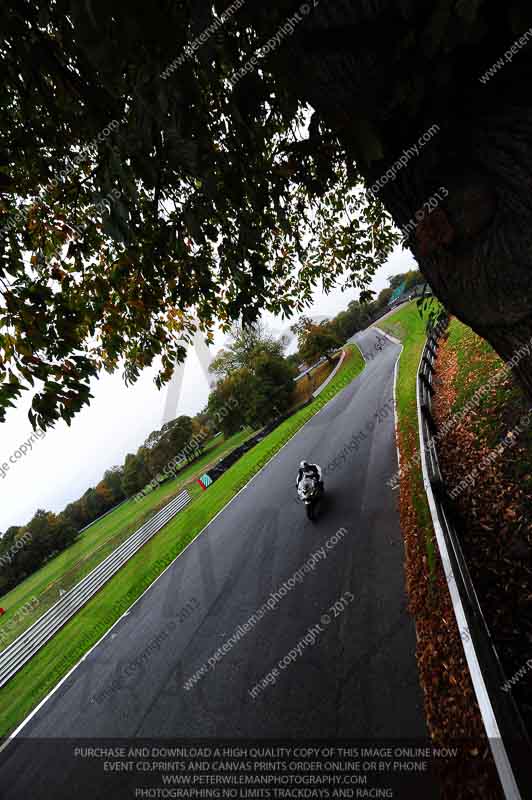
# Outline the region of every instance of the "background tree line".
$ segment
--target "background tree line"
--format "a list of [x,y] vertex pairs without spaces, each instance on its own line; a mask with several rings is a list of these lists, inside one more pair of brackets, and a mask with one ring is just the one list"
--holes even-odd
[[426,282],[423,276],[419,270],[414,269],[406,272],[394,275],[388,278],[390,286],[381,290],[377,297],[369,302],[351,301],[346,309],[340,312],[333,318],[320,323],[314,323],[310,318],[303,316],[290,328],[297,335],[298,343],[298,351],[290,355],[287,359],[297,367],[303,362],[309,366],[323,356],[330,360],[331,354],[348,339],[358,332],[368,327],[386,307],[394,291],[404,283],[404,294],[417,287],[423,286]]
[[[127,454],[122,466],[114,466],[106,470],[102,478],[95,487],[89,487],[80,498],[70,503],[58,514],[41,509],[37,510],[30,522],[22,526],[12,525],[0,538],[0,556],[9,554],[16,542],[27,532],[31,533],[31,539],[20,549],[13,553],[0,570],[0,594],[7,592],[27,576],[41,567],[44,563],[71,544],[82,529],[132,495],[158,474],[167,462],[184,447],[194,433],[200,430],[204,423],[201,414],[193,418],[181,416],[164,425],[162,429],[151,433],[135,454]],[[188,460],[195,458],[201,450],[201,446],[188,456]]]
[[[219,379],[206,407],[193,417],[182,415],[167,423],[159,430],[152,431],[136,452],[127,454],[122,465],[109,468],[95,487],[88,488],[82,496],[69,504],[59,514],[39,509],[27,525],[9,527],[0,539],[0,556],[10,553],[15,543],[28,531],[32,535],[23,548],[15,551],[0,570],[0,594],[7,592],[48,560],[71,544],[82,529],[129,497],[133,496],[164,470],[169,461],[183,450],[195,435],[207,430],[209,419],[215,418],[230,396],[238,398],[238,408],[222,415],[221,431],[228,437],[245,426],[260,427],[277,414],[286,410],[290,404],[293,392],[293,378],[297,371],[283,356],[284,343],[275,341],[260,323],[247,329],[237,325],[232,329],[231,344],[216,357],[211,368]],[[199,441],[194,449],[187,449],[183,466],[199,457],[213,433]]]
[[[332,355],[348,338],[367,327],[388,301],[393,290],[405,281],[407,290],[424,281],[417,270],[390,277],[390,288],[382,290],[375,300],[368,302],[351,301],[346,309],[324,323],[318,324],[303,315],[292,327],[298,338],[298,351],[285,357],[286,339],[276,340],[260,322],[250,326],[234,325],[231,330],[230,342],[212,361],[211,370],[218,379],[205,408],[193,417],[182,415],[167,423],[159,430],[153,430],[136,452],[127,454],[122,465],[109,468],[95,487],[88,488],[82,496],[69,504],[59,514],[39,509],[27,525],[11,526],[0,539],[0,556],[9,553],[16,541],[27,532],[32,533],[31,541],[14,553],[0,571],[0,593],[6,592],[74,541],[79,531],[126,499],[134,495],[165,469],[169,461],[184,448],[193,436],[205,430],[209,419],[225,408],[230,398],[237,398],[238,404],[228,413],[224,412],[220,425],[221,432],[228,438],[246,426],[256,430],[291,408],[294,402],[294,380],[303,361],[310,365],[323,356],[330,360]],[[202,440],[185,458],[187,464],[199,456],[212,435]]]

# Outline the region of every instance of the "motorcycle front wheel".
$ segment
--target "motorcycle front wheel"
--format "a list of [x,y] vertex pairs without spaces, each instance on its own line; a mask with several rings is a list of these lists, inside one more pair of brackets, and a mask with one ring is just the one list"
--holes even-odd
[[314,508],[313,503],[310,503],[306,504],[306,510],[307,516],[309,520],[314,520]]

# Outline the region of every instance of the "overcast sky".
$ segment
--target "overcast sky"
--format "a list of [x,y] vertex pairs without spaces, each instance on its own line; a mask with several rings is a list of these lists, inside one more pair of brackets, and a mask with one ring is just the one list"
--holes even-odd
[[[3,464],[7,462],[9,469],[0,480],[0,531],[5,531],[11,524],[26,524],[40,507],[57,512],[98,482],[107,468],[122,464],[127,453],[136,451],[150,432],[161,427],[166,389],[158,391],[153,382],[155,367],[144,371],[135,385],[126,387],[119,371],[110,376],[106,373],[92,383],[93,401],[73,419],[70,428],[62,420],[41,439],[33,442],[25,456],[10,462],[10,458],[33,433],[27,415],[31,400],[29,394],[16,409],[10,409],[5,423],[0,425],[0,477]],[[193,415],[206,405],[209,388],[193,351],[187,359],[182,394],[178,413]],[[331,316],[346,308],[349,302],[358,296],[358,291],[337,289],[326,295],[317,289],[308,314]],[[397,247],[388,262],[375,275],[371,288],[377,292],[388,285],[387,277],[416,267],[411,253]],[[263,318],[270,328],[279,332],[293,323],[266,313]],[[218,335],[216,343],[219,348],[224,337]]]

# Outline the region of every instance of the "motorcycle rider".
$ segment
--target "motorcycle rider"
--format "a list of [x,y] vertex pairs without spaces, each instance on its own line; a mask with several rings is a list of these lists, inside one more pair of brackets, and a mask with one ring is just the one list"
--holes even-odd
[[304,476],[307,476],[316,479],[319,487],[322,492],[324,491],[324,486],[322,478],[322,472],[319,465],[310,463],[304,460],[300,462],[296,480],[296,487],[299,488],[299,485]]

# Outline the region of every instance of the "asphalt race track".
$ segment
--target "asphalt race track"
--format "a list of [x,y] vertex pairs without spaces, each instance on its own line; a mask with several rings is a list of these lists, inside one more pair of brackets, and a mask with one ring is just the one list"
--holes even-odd
[[[287,739],[427,739],[415,657],[415,630],[406,608],[402,540],[397,510],[397,495],[385,483],[397,469],[392,400],[394,367],[400,347],[388,340],[381,351],[376,349],[377,333],[371,329],[353,337],[368,360],[362,374],[323,408],[205,529],[34,714],[2,753],[1,799],[60,797],[60,787],[69,784],[72,798],[77,798],[75,773],[50,755],[50,748],[35,744],[49,738],[152,737]],[[315,522],[308,521],[295,493],[296,468],[302,458],[319,463],[325,471],[325,494]],[[239,640],[213,655],[297,570],[311,564],[249,629],[240,628]],[[263,685],[258,682],[292,651],[281,669]],[[207,668],[194,685],[183,686],[205,664]],[[357,441],[359,446],[344,450],[347,444]]]

